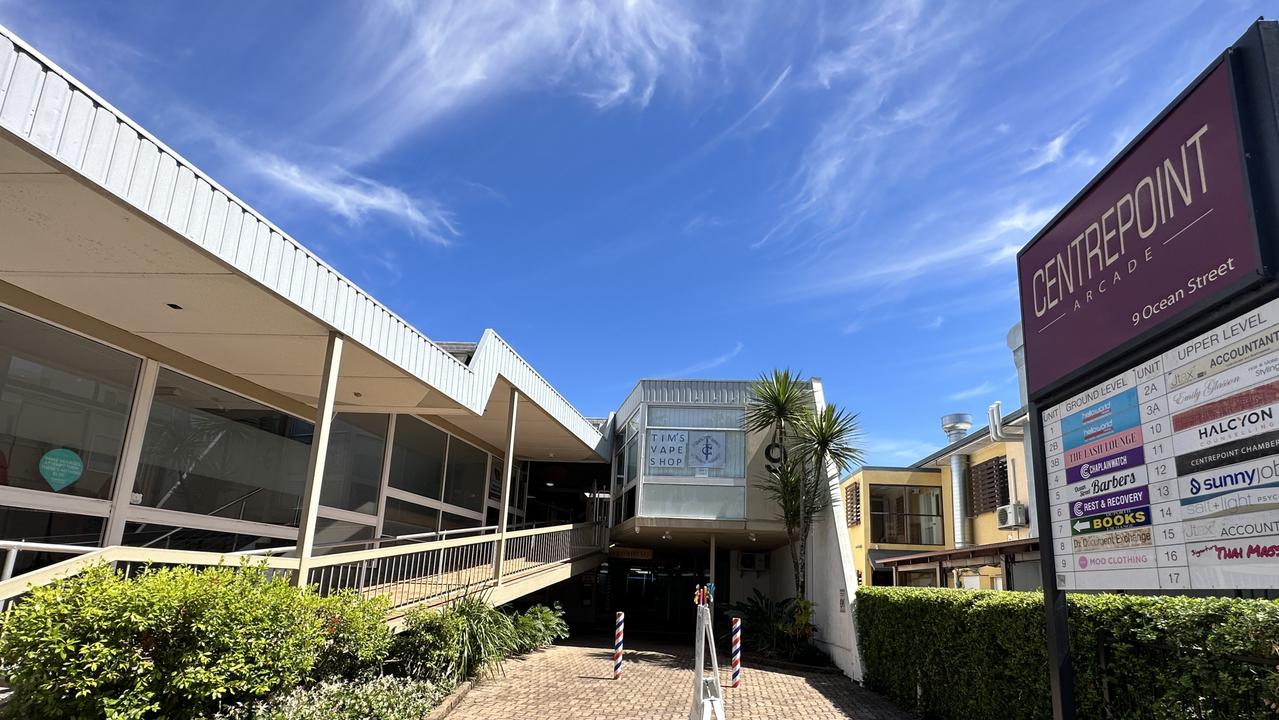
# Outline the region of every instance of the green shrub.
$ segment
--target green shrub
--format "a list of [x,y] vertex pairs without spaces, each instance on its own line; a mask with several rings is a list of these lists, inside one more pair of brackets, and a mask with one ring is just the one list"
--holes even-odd
[[811,622],[813,606],[810,600],[797,601],[793,598],[775,600],[763,594],[757,589],[753,589],[752,594],[745,602],[731,604],[730,609],[741,616],[744,627],[743,642],[751,653],[790,660],[796,659],[805,654],[816,628]]
[[6,613],[0,632],[0,668],[15,692],[7,712],[18,717],[65,718],[102,717],[123,720],[152,717],[187,717],[212,712],[223,703],[252,700],[307,680],[318,665],[342,672],[373,660],[378,642],[368,619],[375,605],[351,596],[324,600],[256,567],[194,569],[183,567],[148,570],[128,579],[101,564],[72,577],[33,589],[29,596]]
[[321,684],[310,688],[299,688],[278,697],[244,706],[216,716],[220,720],[421,720],[448,692],[438,686],[428,682],[385,676],[361,681],[341,681]]
[[500,670],[503,660],[512,653],[515,642],[515,631],[511,619],[479,596],[469,596],[460,600],[448,609],[459,619],[459,645],[458,666],[464,679],[494,675]]
[[557,602],[552,609],[542,605],[535,605],[529,608],[523,613],[511,615],[514,628],[513,653],[521,654],[552,645],[555,640],[569,637],[569,627],[563,619],[564,612]]
[[[1071,662],[1076,677],[1077,715],[1082,718],[1200,718],[1199,705],[1230,708],[1211,717],[1250,718],[1273,717],[1279,676],[1279,602],[1235,599],[1069,594]],[[862,588],[857,595],[857,624],[868,685],[931,718],[998,719],[1007,720],[1051,718],[1043,595],[1036,593],[996,592],[917,588]],[[1243,662],[1243,658],[1265,658],[1264,666]]]
[[398,674],[450,687],[458,682],[462,673],[459,664],[461,652],[461,619],[452,611],[416,608],[407,613],[403,630],[395,637],[391,652],[392,659],[392,670]]
[[392,633],[385,619],[390,603],[386,597],[363,598],[352,590],[317,599],[328,640],[319,657],[313,675],[320,678],[341,677],[351,678],[375,674],[381,670],[381,664],[388,654],[392,643]]
[[495,674],[500,669],[503,660],[517,650],[517,636],[512,619],[478,596],[468,596],[441,611],[423,608],[411,610],[406,617],[404,629],[396,639],[392,651],[394,671],[407,676],[450,686],[462,680]]

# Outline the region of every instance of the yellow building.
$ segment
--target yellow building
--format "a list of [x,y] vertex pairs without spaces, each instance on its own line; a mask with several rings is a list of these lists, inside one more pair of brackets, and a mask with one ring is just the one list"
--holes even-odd
[[1002,418],[995,433],[986,427],[970,432],[971,422],[967,415],[946,416],[942,421],[951,441],[945,448],[907,467],[863,466],[843,481],[842,489],[854,565],[858,584],[961,587],[989,589],[1030,589],[1038,584],[1038,542],[1031,532],[1027,464],[1021,432],[1026,416],[1021,410]]

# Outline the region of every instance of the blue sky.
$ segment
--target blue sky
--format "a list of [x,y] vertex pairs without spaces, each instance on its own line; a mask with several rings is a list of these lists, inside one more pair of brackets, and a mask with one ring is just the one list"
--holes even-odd
[[910,463],[942,444],[941,414],[1020,404],[1005,335],[1018,316],[1013,255],[1090,178],[1265,8],[1263,2],[912,2],[806,3],[525,0],[446,2],[35,2],[0,0],[1,21],[436,340],[473,340],[493,326],[584,413],[603,416],[617,407],[639,377],[745,378],[779,365],[822,376],[829,399],[860,413],[870,463]]

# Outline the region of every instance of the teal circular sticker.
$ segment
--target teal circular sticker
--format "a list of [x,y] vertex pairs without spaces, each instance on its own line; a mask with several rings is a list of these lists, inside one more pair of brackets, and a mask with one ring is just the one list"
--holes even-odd
[[79,480],[84,470],[83,462],[77,453],[65,448],[58,448],[45,453],[41,458],[38,465],[39,472],[53,490],[59,491]]

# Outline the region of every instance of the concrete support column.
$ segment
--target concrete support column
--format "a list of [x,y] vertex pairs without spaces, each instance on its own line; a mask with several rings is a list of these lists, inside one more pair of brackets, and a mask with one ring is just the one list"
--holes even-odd
[[516,443],[516,428],[518,408],[520,396],[518,391],[512,388],[510,394],[508,413],[507,434],[503,469],[498,526],[498,537],[494,560],[494,579],[496,584],[501,585],[508,523],[508,512],[510,493],[513,475]]
[[121,545],[141,457],[143,442],[153,400],[160,366],[158,362],[149,358],[143,360],[125,432],[124,447],[111,500],[111,508],[103,539],[103,546]]
[[299,568],[293,582],[299,587],[306,586],[314,544],[314,538],[333,416],[343,343],[342,337],[337,333],[331,331],[328,338],[308,465],[302,504],[297,546]]

